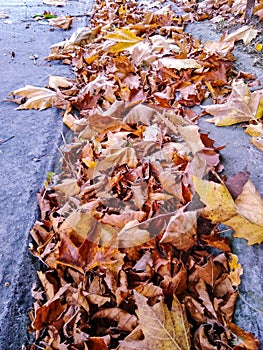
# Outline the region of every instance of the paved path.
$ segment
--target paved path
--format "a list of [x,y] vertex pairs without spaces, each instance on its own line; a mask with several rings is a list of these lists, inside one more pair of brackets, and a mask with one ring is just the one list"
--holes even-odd
[[[15,105],[11,103],[1,102],[0,113],[0,140],[12,139],[0,145],[0,290],[0,350],[11,349],[18,350],[26,340],[27,317],[28,309],[31,304],[30,292],[32,281],[36,279],[35,271],[32,263],[36,263],[28,252],[28,233],[37,215],[36,193],[41,188],[47,172],[51,170],[57,151],[56,144],[60,143],[60,134],[63,129],[60,112],[54,109],[43,111],[14,111]],[[83,14],[88,11],[88,1],[69,1],[66,7],[60,8],[43,5],[41,0],[29,0],[25,1],[11,0],[0,0],[0,13],[4,10],[10,17],[6,19],[0,19],[0,101],[4,99],[10,91],[28,85],[44,86],[48,80],[48,75],[62,75],[67,76],[71,74],[68,67],[56,62],[49,63],[43,59],[49,52],[49,46],[70,36],[70,32],[65,32],[57,28],[53,32],[49,30],[49,26],[32,21],[32,15],[48,10],[61,14]],[[77,21],[73,22],[75,28],[85,25],[86,17],[79,17]],[[38,54],[36,64],[28,57],[33,54]],[[12,52],[16,55],[12,59]]]

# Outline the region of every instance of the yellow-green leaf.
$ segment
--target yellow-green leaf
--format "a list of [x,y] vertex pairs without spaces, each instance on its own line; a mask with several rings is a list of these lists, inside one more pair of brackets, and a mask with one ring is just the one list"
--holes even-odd
[[225,221],[232,217],[236,214],[236,206],[234,201],[226,186],[225,185],[201,179],[197,177],[193,176],[193,181],[195,190],[199,195],[201,200],[206,206],[203,210],[202,214],[206,217],[214,222],[220,222]]
[[113,40],[117,43],[110,47],[109,51],[112,53],[116,53],[125,50],[142,41],[142,38],[136,36],[132,31],[128,29],[123,28],[121,29],[116,29],[115,32],[107,34],[105,38]]

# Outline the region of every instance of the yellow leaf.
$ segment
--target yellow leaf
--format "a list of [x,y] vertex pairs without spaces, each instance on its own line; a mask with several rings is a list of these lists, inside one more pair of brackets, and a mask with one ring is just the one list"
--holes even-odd
[[238,258],[236,255],[232,254],[230,254],[230,260],[229,258],[228,263],[230,270],[229,277],[230,281],[231,279],[232,285],[238,287],[241,282],[240,276],[243,274],[243,270],[239,262],[238,263]]
[[257,48],[255,49],[259,52],[262,51],[263,45],[260,43],[258,43],[255,48]]
[[122,350],[133,349],[156,350],[190,350],[191,346],[190,339],[190,328],[186,318],[185,312],[182,306],[175,295],[174,297],[171,310],[171,312],[163,300],[151,307],[147,303],[147,298],[138,293],[134,290],[135,301],[138,307],[137,313],[140,327],[144,335],[144,341],[121,341],[119,349]]
[[255,187],[251,180],[248,180],[246,184],[245,184],[241,193],[238,197],[235,202],[237,206],[237,212],[251,222],[263,226],[263,199]]
[[238,197],[235,202],[237,207],[237,215],[224,222],[228,226],[232,227],[235,232],[233,236],[235,237],[242,238],[248,240],[248,245],[256,244],[256,243],[260,244],[263,240],[263,199],[257,191],[253,183],[249,179],[246,184],[245,184],[241,193]]
[[22,104],[17,108],[15,108],[19,110],[24,109],[38,109],[42,110],[47,108],[52,107],[54,98],[56,94],[55,92],[51,90],[46,88],[42,88],[29,85],[26,85],[26,86],[17,90],[11,92],[9,95],[13,95],[13,96],[17,95],[22,97],[27,98],[26,102]]
[[81,159],[84,164],[88,167],[90,168],[94,168],[96,166],[97,162],[89,159],[87,158],[83,158]]
[[252,223],[242,216],[241,215],[237,215],[223,223],[231,227],[235,232],[232,237],[241,238],[248,240],[248,245],[259,244],[263,241],[263,226],[258,225],[254,223]]
[[246,133],[251,136],[253,137],[257,137],[261,135],[262,133],[263,135],[263,129],[262,124],[258,124],[254,125],[255,124],[251,124],[246,128],[245,133]]
[[129,48],[143,40],[141,38],[136,36],[132,31],[128,29],[123,28],[121,29],[116,29],[114,33],[110,33],[104,38],[109,39],[116,41],[117,43],[110,47],[109,51],[112,53],[116,53],[124,50]]
[[234,201],[227,188],[223,184],[219,184],[211,181],[203,180],[197,177],[193,176],[193,181],[195,190],[199,195],[201,200],[206,206],[202,212],[203,215],[214,222],[220,222],[225,221],[232,217],[236,214],[236,206]]
[[127,9],[126,7],[124,8],[123,4],[121,4],[118,11],[120,16],[125,15],[126,15]]

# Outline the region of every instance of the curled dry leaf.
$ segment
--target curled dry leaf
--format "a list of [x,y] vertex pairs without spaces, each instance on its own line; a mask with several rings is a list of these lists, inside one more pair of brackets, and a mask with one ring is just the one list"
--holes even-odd
[[49,24],[49,25],[57,27],[64,30],[69,30],[72,24],[73,20],[77,19],[75,17],[65,16],[63,15],[56,18],[52,18],[48,20]]
[[37,109],[41,110],[52,107],[53,105],[53,101],[56,94],[55,92],[49,89],[45,88],[36,87],[31,85],[26,85],[25,87],[11,92],[9,95],[11,95],[15,97],[16,95],[25,98],[25,101],[21,101],[24,102],[18,107],[15,109]]
[[261,101],[263,97],[263,89],[255,91],[251,93],[249,90],[247,85],[242,81],[234,81],[232,85],[232,91],[226,103],[206,106],[203,107],[208,113],[215,116],[207,121],[214,123],[218,126],[224,126],[231,125],[252,120],[262,117],[262,114],[257,114],[258,109]]

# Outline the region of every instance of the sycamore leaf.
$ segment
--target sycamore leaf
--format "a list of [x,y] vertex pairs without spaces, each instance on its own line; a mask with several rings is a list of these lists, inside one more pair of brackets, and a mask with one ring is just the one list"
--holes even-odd
[[52,18],[47,21],[49,21],[49,25],[58,27],[59,28],[63,30],[69,30],[73,21],[73,20],[77,19],[75,17],[65,16],[63,15],[56,18]]
[[185,312],[178,299],[174,296],[171,310],[169,310],[163,300],[153,306],[149,306],[145,297],[135,291],[134,292],[135,300],[138,307],[137,313],[139,320],[139,324],[144,335],[144,341],[121,341],[119,349],[121,350],[134,348],[133,345],[137,345],[136,349],[153,350],[190,350],[190,328],[186,318]]
[[243,190],[236,200],[237,210],[237,215],[224,222],[228,226],[232,227],[235,232],[233,236],[235,237],[242,238],[248,240],[248,245],[256,244],[260,244],[263,240],[263,200],[260,195],[256,190],[252,182],[249,179],[244,186]]
[[17,90],[11,92],[9,95],[13,95],[13,96],[17,95],[23,97],[27,99],[25,103],[21,104],[20,106],[16,108],[17,110],[26,109],[38,109],[42,110],[47,108],[52,107],[54,98],[56,94],[55,92],[51,90],[46,88],[42,88],[29,85],[26,85],[26,86]]
[[110,53],[115,53],[120,52],[129,48],[133,46],[143,40],[142,38],[136,36],[132,31],[128,29],[123,28],[121,29],[116,29],[115,32],[107,34],[104,38],[109,39],[116,41],[116,44],[115,44],[109,48]]
[[179,70],[184,69],[193,69],[202,68],[202,65],[197,62],[196,60],[192,59],[176,59],[174,58],[166,57],[158,60],[159,63],[168,68]]
[[201,200],[206,206],[202,212],[203,215],[214,222],[221,222],[227,220],[232,217],[236,214],[236,207],[235,203],[226,186],[225,185],[216,183],[211,181],[203,180],[197,177],[193,176],[193,181],[195,190],[199,195]]
[[232,85],[232,91],[226,103],[204,106],[202,107],[209,113],[215,117],[206,121],[214,123],[219,126],[224,126],[231,125],[243,122],[252,120],[260,117],[257,113],[260,102],[263,96],[263,89],[255,91],[251,93],[248,88],[248,86],[242,81],[234,81]]
[[236,215],[223,223],[231,227],[235,232],[232,236],[238,238],[243,238],[247,240],[248,240],[248,245],[259,244],[263,241],[263,226],[252,223],[242,216],[240,215]]
[[80,187],[78,184],[78,180],[76,179],[64,179],[61,183],[54,186],[53,187],[54,190],[58,190],[62,192],[68,196],[72,196],[77,195],[80,191]]
[[225,36],[224,36],[222,40],[226,43],[236,42],[240,40],[242,40],[245,45],[248,45],[257,35],[259,31],[253,28],[253,26],[245,26],[247,25],[243,26],[232,33]]
[[63,88],[67,88],[72,87],[73,84],[72,81],[71,81],[64,77],[60,76],[49,76],[49,84],[48,82],[49,87],[55,90],[56,90],[61,87]]
[[196,212],[192,211],[185,212],[179,209],[175,215],[171,218],[165,231],[160,243],[167,243],[169,242],[179,250],[186,250],[190,248],[196,244]]

